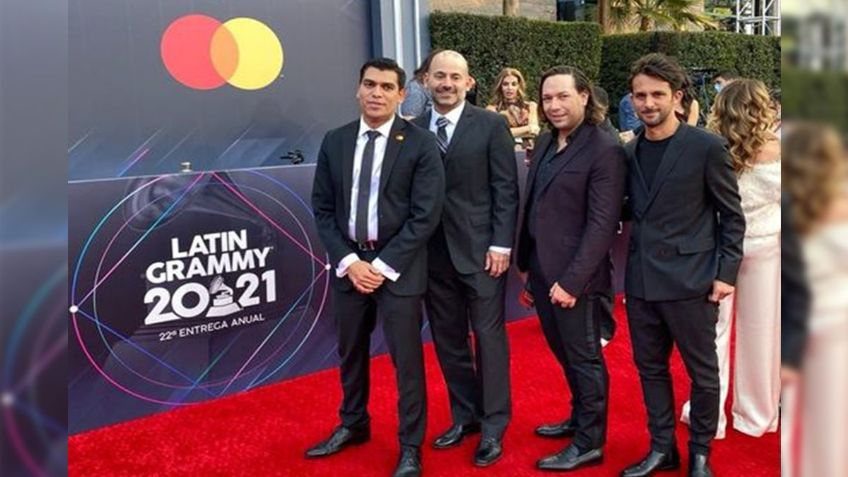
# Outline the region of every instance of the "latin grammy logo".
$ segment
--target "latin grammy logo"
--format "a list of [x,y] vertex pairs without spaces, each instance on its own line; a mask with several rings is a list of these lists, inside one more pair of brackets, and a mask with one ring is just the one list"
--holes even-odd
[[241,311],[241,307],[233,300],[233,289],[224,282],[222,276],[218,275],[213,280],[209,288],[209,292],[212,297],[212,305],[205,317],[220,317],[229,315]]

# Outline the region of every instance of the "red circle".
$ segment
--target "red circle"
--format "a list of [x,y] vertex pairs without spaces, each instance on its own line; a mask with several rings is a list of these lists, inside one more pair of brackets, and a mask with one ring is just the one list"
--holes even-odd
[[163,62],[166,68],[175,79],[186,86],[197,89],[204,90],[214,89],[223,85],[226,81],[215,69],[210,52],[212,41],[217,30],[221,27],[222,23],[216,19],[205,15],[193,14],[179,18],[170,24],[163,34],[160,49]]

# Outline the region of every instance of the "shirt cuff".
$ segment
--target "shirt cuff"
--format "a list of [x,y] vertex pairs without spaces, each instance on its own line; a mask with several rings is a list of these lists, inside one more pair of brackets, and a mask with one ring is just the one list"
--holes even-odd
[[511,248],[500,247],[496,246],[490,246],[488,250],[492,252],[500,253],[501,254],[510,255],[511,253]]
[[393,282],[395,282],[400,278],[400,274],[387,264],[380,259],[381,258],[377,258],[371,263],[380,273]]
[[358,254],[352,253],[343,258],[339,263],[336,269],[336,276],[341,279],[347,275],[347,271],[350,265],[359,260]]

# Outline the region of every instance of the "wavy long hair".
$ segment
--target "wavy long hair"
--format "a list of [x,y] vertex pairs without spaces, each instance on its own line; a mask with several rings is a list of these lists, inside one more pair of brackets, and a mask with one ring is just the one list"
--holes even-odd
[[766,143],[778,139],[772,130],[775,114],[768,90],[762,81],[751,79],[739,79],[725,86],[717,96],[706,127],[728,140],[734,170],[739,174],[751,169],[759,152]]
[[515,68],[505,67],[500,72],[496,79],[491,95],[492,100],[491,103],[497,111],[501,111],[507,108],[507,103],[503,95],[502,85],[506,78],[511,76],[516,78],[518,83],[516,98],[516,105],[522,109],[526,109],[528,105],[526,103],[526,82],[521,72]]
[[832,128],[818,123],[806,122],[793,125],[787,132],[782,141],[782,184],[784,193],[788,194],[791,200],[791,217],[800,234],[805,235],[812,231],[828,212],[835,198],[844,191],[848,170],[846,159],[846,152],[838,133]]

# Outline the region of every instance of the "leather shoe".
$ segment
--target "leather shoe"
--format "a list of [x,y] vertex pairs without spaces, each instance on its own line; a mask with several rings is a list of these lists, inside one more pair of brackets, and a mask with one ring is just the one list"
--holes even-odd
[[577,445],[571,444],[559,453],[540,459],[536,465],[538,469],[548,471],[569,471],[584,467],[601,464],[603,461],[603,452],[601,448],[592,449],[586,452],[581,452]]
[[571,418],[558,423],[543,424],[535,429],[535,433],[539,436],[549,438],[555,438],[572,437],[576,431],[576,426],[573,424]]
[[419,477],[421,474],[421,465],[420,452],[417,447],[412,447],[402,446],[397,466],[392,476],[395,477]]
[[647,477],[658,471],[675,470],[680,467],[680,457],[675,447],[670,453],[663,453],[652,450],[642,461],[626,469],[621,473],[621,477]]
[[350,429],[343,426],[339,426],[333,432],[330,437],[306,451],[305,458],[316,458],[325,457],[336,453],[350,445],[361,444],[370,440],[370,428],[366,427],[361,429]]
[[712,477],[713,475],[708,464],[708,456],[701,454],[690,454],[689,467],[689,477]]
[[479,423],[474,423],[465,425],[458,424],[452,425],[449,429],[435,439],[432,446],[437,449],[445,449],[453,447],[459,444],[465,436],[472,434],[479,433],[481,428]]
[[474,464],[479,467],[486,467],[491,465],[498,461],[502,457],[503,453],[502,442],[497,438],[488,437],[481,439],[474,456]]

